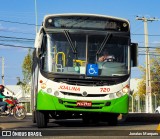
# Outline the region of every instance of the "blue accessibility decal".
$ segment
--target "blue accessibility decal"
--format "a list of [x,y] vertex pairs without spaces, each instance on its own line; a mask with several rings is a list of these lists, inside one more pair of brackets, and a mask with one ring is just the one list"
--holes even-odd
[[90,76],[98,76],[98,65],[96,64],[88,64],[87,67],[87,75]]

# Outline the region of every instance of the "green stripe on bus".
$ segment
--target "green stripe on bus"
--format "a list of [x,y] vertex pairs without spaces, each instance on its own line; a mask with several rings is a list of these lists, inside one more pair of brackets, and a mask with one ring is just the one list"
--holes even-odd
[[[128,113],[128,102],[129,104],[128,96],[127,94],[119,98],[111,100],[92,100],[92,107],[77,107],[76,104],[77,100],[61,98],[56,97],[49,94],[40,90],[37,96],[37,110],[49,110],[66,111],[71,111],[94,112],[99,112],[116,113]],[[107,103],[111,105],[107,106],[106,105]]]

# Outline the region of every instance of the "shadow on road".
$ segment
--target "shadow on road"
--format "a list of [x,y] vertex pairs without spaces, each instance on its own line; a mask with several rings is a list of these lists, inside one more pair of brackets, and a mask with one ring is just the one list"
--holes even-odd
[[[130,128],[135,128],[147,126],[147,128],[151,125],[158,126],[159,122],[160,121],[154,121],[153,119],[153,122],[149,121],[150,122],[145,122],[143,119],[143,122],[140,122],[138,119],[136,122],[136,120],[132,118],[132,121],[131,119],[126,121],[120,120],[118,121],[118,125],[116,126],[109,126],[107,122],[103,122],[88,124],[83,123],[82,119],[75,119],[59,120],[55,120],[51,119],[49,123],[47,128],[42,128],[45,129],[49,129],[47,130],[56,129],[84,129],[91,128],[93,129],[98,128],[102,129],[103,128],[111,130],[115,129],[117,130],[122,129],[127,130],[125,129],[130,130]],[[38,129],[36,123],[32,123],[32,119],[31,116],[27,116],[24,120],[18,120],[13,117],[8,117],[0,118],[0,124],[1,126],[2,124],[5,129],[28,129],[26,130],[34,129]],[[2,127],[0,126],[0,127],[1,129]]]

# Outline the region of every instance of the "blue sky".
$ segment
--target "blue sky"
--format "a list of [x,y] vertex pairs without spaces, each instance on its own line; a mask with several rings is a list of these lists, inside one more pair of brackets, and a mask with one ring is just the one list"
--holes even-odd
[[[17,84],[17,78],[15,77],[20,77],[22,80],[22,64],[24,57],[27,53],[28,49],[17,48],[2,46],[5,44],[16,45],[21,46],[32,47],[34,46],[35,30],[35,26],[30,24],[35,24],[35,4],[34,0],[1,0],[0,9],[0,57],[3,56],[5,60],[5,85]],[[152,17],[160,18],[160,14],[159,10],[160,4],[159,0],[150,1],[152,0],[37,0],[38,18],[38,24],[41,25],[43,18],[46,14],[69,13],[85,13],[100,14],[119,17],[128,19],[131,24],[131,31],[132,35],[131,36],[132,42],[138,42],[140,46],[144,47],[144,35],[134,35],[137,34],[144,34],[144,26],[142,21],[135,20],[135,16],[144,16],[149,18]],[[156,21],[154,22],[148,22],[148,30],[149,34],[154,35],[159,35],[157,36],[149,36],[149,47],[156,47],[160,46],[160,21]],[[132,77],[140,78],[141,74],[137,68],[132,68]],[[144,64],[145,57],[139,54],[139,65]],[[34,39],[32,40],[19,40],[16,38],[23,38]],[[0,76],[1,74],[1,61],[0,63]],[[26,24],[18,24],[20,23],[28,23]],[[10,38],[3,38],[5,37],[12,37]]]

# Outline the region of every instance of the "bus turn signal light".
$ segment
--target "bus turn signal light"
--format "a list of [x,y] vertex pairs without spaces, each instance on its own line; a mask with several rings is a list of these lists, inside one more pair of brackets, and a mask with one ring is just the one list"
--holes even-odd
[[122,90],[123,93],[129,93],[130,89],[129,85],[126,85]]

